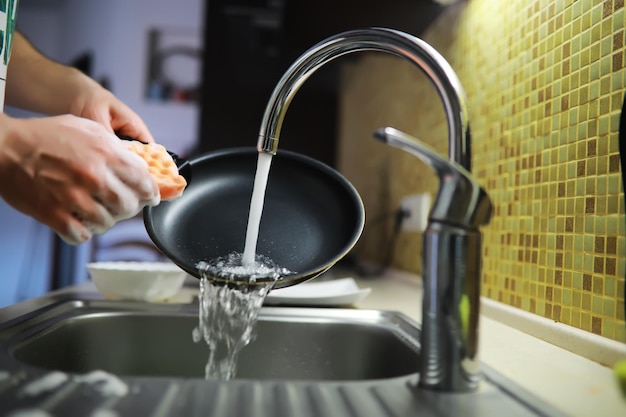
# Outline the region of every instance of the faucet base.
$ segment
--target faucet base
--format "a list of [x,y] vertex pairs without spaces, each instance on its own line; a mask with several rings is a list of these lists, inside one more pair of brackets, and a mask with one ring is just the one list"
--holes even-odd
[[480,232],[456,227],[437,222],[431,222],[424,234],[424,251],[423,282],[424,292],[421,341],[422,347],[419,385],[424,388],[445,391],[471,391],[477,388],[481,379],[478,360],[478,323],[480,298],[481,236]]

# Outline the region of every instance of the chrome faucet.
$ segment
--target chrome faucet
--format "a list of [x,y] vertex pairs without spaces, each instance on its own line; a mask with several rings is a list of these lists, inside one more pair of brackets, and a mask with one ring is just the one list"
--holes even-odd
[[392,128],[381,129],[374,134],[379,139],[410,152],[428,164],[439,176],[441,184],[437,197],[429,214],[429,222],[424,234],[423,267],[423,285],[424,289],[419,372],[419,387],[443,391],[470,391],[478,388],[480,377],[477,353],[481,270],[481,234],[478,227],[490,221],[492,206],[487,195],[471,176],[470,134],[465,94],[455,73],[445,59],[430,45],[418,38],[399,31],[382,28],[372,28],[345,32],[328,38],[309,49],[294,62],[279,81],[270,98],[263,117],[257,145],[259,152],[276,153],[282,124],[289,104],[300,87],[316,70],[334,59],[349,53],[361,51],[378,51],[390,53],[410,61],[425,73],[436,89],[442,101],[447,119],[449,138],[449,160],[442,157],[418,140]]

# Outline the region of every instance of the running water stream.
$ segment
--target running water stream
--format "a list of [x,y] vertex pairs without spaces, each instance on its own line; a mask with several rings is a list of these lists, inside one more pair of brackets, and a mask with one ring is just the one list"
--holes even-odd
[[267,183],[273,155],[265,152],[259,152],[258,156],[257,167],[250,207],[245,244],[242,260],[242,265],[247,266],[254,265],[255,261],[255,257],[261,218],[264,202]]
[[[254,331],[260,310],[267,295],[277,280],[292,273],[288,269],[279,267],[271,259],[256,253],[259,230],[266,189],[272,158],[271,154],[259,152],[251,202],[244,249],[243,253],[233,252],[222,257],[196,264],[201,276],[199,300],[199,323],[192,333],[194,342],[205,341],[209,349],[209,357],[205,369],[205,379],[230,379],[235,376],[237,360],[240,351],[254,339]],[[210,277],[218,276],[228,282],[215,283]],[[258,283],[258,278],[264,278]]]

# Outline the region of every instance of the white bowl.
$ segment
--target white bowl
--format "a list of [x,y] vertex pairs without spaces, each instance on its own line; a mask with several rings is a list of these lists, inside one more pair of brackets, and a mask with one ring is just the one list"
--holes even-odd
[[178,292],[184,283],[187,273],[176,265],[172,263],[160,262],[128,262],[119,261],[115,262],[93,262],[86,265],[95,286],[105,298],[113,300],[136,300],[156,302],[161,302],[173,298]]

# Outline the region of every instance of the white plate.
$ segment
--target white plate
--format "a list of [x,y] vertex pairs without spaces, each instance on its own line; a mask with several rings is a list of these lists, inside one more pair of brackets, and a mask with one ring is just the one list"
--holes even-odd
[[370,293],[371,289],[369,288],[360,289],[353,278],[343,278],[326,281],[314,282],[307,282],[271,291],[265,299],[265,304],[270,305],[295,305],[318,306],[342,306],[354,304],[362,299]]

